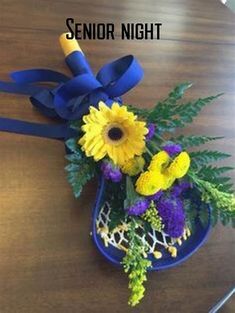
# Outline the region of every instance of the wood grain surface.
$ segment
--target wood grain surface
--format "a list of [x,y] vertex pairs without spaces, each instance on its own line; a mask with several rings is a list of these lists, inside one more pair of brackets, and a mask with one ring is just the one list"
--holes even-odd
[[[66,181],[64,169],[65,164],[63,144],[56,141],[4,133],[0,133],[0,313],[83,313],[130,312],[205,313],[233,285],[235,278],[234,262],[235,258],[235,232],[231,229],[218,226],[213,230],[207,243],[185,263],[176,268],[162,272],[151,273],[148,277],[146,296],[140,305],[133,310],[127,306],[128,291],[126,275],[106,261],[97,251],[90,238],[91,212],[96,190],[96,181],[88,185],[79,201],[74,199],[70,187]],[[124,96],[124,101],[143,107],[149,107],[164,97],[175,84],[184,81],[192,81],[195,85],[186,95],[186,99],[226,92],[213,106],[208,106],[186,131],[188,133],[218,135],[224,134],[227,138],[213,144],[213,148],[222,149],[234,155],[228,162],[234,164],[235,156],[235,84],[235,15],[218,0],[128,0],[124,1],[106,0],[53,0],[0,0],[0,78],[6,80],[9,72],[20,69],[44,67],[68,73],[58,42],[58,35],[65,31],[65,19],[70,16],[82,23],[115,22],[117,35],[120,22],[162,22],[161,40],[131,41],[117,39],[113,41],[82,41],[81,45],[93,68],[97,70],[106,62],[127,54],[135,54],[145,69],[145,78],[139,86]],[[50,121],[33,109],[27,97],[14,95],[0,94],[0,116],[16,118],[32,121],[45,122]],[[223,312],[235,312],[234,301],[228,304]]]

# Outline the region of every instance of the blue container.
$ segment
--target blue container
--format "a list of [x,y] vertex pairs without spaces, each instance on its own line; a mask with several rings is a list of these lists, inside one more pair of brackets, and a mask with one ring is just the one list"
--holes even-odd
[[[211,227],[210,211],[210,207],[208,205],[208,223],[206,226],[202,226],[198,218],[195,222],[195,229],[191,236],[187,240],[183,242],[181,246],[177,245],[177,257],[173,258],[167,251],[162,250],[162,258],[158,260],[152,256],[148,257],[152,262],[152,268],[149,270],[163,270],[180,264],[186,260],[204,244],[209,234]],[[93,239],[98,249],[104,257],[114,264],[119,265],[125,255],[124,252],[111,246],[105,247],[103,240],[97,232],[96,229],[96,220],[99,214],[100,210],[105,202],[105,196],[106,181],[102,178],[101,178],[98,189],[95,203],[92,216],[92,233]]]

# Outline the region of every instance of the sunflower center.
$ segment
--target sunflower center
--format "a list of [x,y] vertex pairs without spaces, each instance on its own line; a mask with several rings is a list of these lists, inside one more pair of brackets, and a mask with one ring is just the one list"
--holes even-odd
[[111,140],[116,141],[120,140],[120,138],[121,140],[124,134],[122,129],[118,127],[113,127],[111,128],[110,128],[108,132],[108,136]]

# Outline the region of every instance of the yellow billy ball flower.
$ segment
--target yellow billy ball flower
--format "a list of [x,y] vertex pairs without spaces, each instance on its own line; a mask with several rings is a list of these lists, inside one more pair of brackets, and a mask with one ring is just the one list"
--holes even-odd
[[181,152],[172,162],[168,168],[169,173],[176,178],[181,178],[186,175],[190,166],[190,158],[187,152]]
[[88,157],[93,157],[96,162],[108,155],[111,160],[117,165],[122,166],[127,161],[135,156],[139,156],[143,153],[145,146],[145,136],[148,132],[145,122],[137,121],[137,116],[130,112],[128,112],[126,106],[121,106],[117,103],[113,103],[111,107],[108,107],[105,103],[101,101],[98,108],[90,107],[90,113],[82,118],[85,124],[82,127],[82,131],[85,133],[78,143],[82,146],[82,149]]
[[167,166],[170,160],[170,157],[167,152],[163,151],[160,151],[152,157],[152,159],[148,168],[148,170],[153,171],[158,169],[162,169],[162,168]]
[[164,183],[164,179],[163,175],[159,172],[160,173],[155,173],[151,171],[146,171],[139,176],[136,182],[136,191],[140,194],[145,196],[149,196],[154,194],[161,189],[161,188]]
[[145,164],[145,161],[143,157],[141,156],[137,157],[136,157],[129,160],[121,167],[121,169],[124,174],[128,174],[130,176],[134,176],[140,173],[142,170]]
[[169,161],[170,163],[170,158],[169,154],[165,151],[161,151],[156,154],[153,157],[148,168],[148,170],[155,173],[156,177],[160,177],[161,179],[159,180],[163,183],[162,184],[160,189],[165,190],[169,188],[174,183],[175,179],[175,177],[168,171]]
[[176,178],[171,174],[170,173],[168,170],[169,169],[167,169],[163,171],[162,174],[164,178],[164,182],[161,189],[164,190],[166,190],[171,187],[174,182]]

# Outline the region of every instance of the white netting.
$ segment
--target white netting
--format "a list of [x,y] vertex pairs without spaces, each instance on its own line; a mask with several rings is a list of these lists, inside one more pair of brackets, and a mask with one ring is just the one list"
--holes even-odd
[[[182,240],[186,240],[190,236],[190,232],[188,228],[185,229],[182,237],[176,239],[169,237],[166,233],[157,231],[152,228],[146,233],[141,225],[137,230],[138,236],[147,247],[148,254],[153,254],[157,258],[161,258],[162,255],[160,251],[162,247],[166,249],[173,257],[177,257],[177,249],[174,245],[179,244],[177,245],[182,245]],[[128,224],[123,221],[115,228],[110,232],[108,226],[110,220],[110,216],[111,208],[107,202],[101,209],[98,217],[96,221],[97,232],[103,240],[105,246],[111,245],[116,248],[121,250],[126,251],[128,246],[128,240],[127,236]]]

